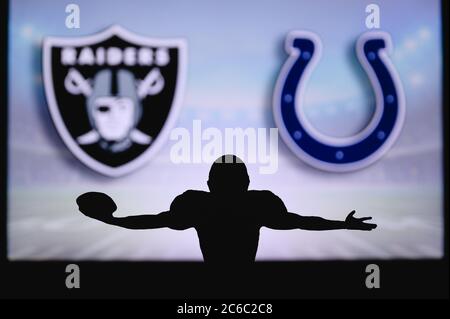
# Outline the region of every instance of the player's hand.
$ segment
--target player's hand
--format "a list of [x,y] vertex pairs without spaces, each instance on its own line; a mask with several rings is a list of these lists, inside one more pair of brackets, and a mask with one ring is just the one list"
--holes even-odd
[[369,231],[377,227],[377,225],[375,224],[369,223],[365,223],[365,221],[370,220],[373,218],[371,217],[366,217],[358,218],[354,217],[355,211],[354,209],[351,213],[349,213],[345,220],[346,227],[347,229],[358,230],[362,230]]
[[80,195],[76,200],[80,212],[89,217],[102,221],[107,221],[113,219],[113,213],[116,211],[117,207],[112,198],[107,195],[103,193],[97,192],[90,192]]

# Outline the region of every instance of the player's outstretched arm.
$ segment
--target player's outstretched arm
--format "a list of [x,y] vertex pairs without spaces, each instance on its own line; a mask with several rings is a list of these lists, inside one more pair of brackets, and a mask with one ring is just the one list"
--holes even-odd
[[108,224],[117,226],[129,229],[154,229],[159,228],[170,227],[169,212],[163,212],[158,214],[152,215],[136,215],[124,217],[115,217],[111,216],[111,219],[100,220]]
[[79,207],[80,212],[87,216],[98,220],[108,224],[130,229],[150,229],[166,227],[170,227],[172,222],[171,217],[169,212],[164,212],[154,215],[142,215],[123,217],[114,217],[113,214],[116,211],[117,207],[113,200],[107,195],[103,193],[93,192],[89,192],[79,196],[76,201]]
[[317,230],[351,229],[352,230],[361,230],[370,231],[378,226],[375,224],[364,222],[373,218],[367,217],[358,218],[354,217],[355,211],[351,211],[344,221],[330,220],[314,216],[302,216],[292,213],[279,214],[277,219],[271,221],[270,225],[266,226],[274,229],[292,229]]

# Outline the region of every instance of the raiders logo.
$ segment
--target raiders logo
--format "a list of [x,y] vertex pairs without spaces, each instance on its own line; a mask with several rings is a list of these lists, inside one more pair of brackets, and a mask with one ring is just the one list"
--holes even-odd
[[153,39],[133,34],[118,26],[113,26],[102,32],[91,36],[71,38],[45,38],[43,48],[43,70],[45,90],[51,116],[59,133],[67,146],[77,158],[89,167],[103,174],[111,176],[119,176],[130,172],[143,164],[161,147],[177,116],[184,86],[186,67],[186,43],[180,39]]

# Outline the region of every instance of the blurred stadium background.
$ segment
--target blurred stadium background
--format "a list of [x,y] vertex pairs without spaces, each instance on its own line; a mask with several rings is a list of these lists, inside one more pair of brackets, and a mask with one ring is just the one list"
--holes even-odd
[[[146,231],[123,230],[89,219],[78,213],[75,198],[83,192],[95,190],[109,193],[119,205],[118,215],[159,212],[168,209],[172,199],[187,189],[205,189],[209,164],[171,164],[169,156],[172,140],[145,166],[129,175],[115,179],[102,176],[81,164],[64,145],[50,118],[42,84],[41,47],[43,36],[80,36],[95,33],[112,24],[119,24],[133,32],[151,37],[182,37],[187,39],[189,56],[187,87],[177,126],[191,129],[193,119],[202,119],[202,127],[274,127],[271,109],[271,98],[276,77],[286,58],[283,48],[284,37],[290,30],[305,29],[314,31],[321,37],[324,48],[323,57],[308,84],[305,100],[305,111],[309,121],[324,133],[336,136],[349,136],[364,127],[373,112],[373,95],[354,54],[354,41],[365,30],[365,1],[346,1],[341,4],[324,1],[226,1],[221,2],[201,1],[185,2],[171,1],[77,1],[81,10],[81,28],[69,30],[64,27],[65,3],[25,1],[10,1],[9,63],[8,220],[8,257],[12,260],[202,260],[195,230],[180,232],[165,229]],[[281,197],[290,211],[342,220],[354,208],[359,216],[372,216],[379,227],[373,232],[340,231],[320,232],[262,230],[257,260],[268,260],[394,258],[440,258],[443,252],[443,196],[441,116],[442,57],[439,1],[377,1],[381,9],[381,29],[392,34],[394,46],[393,61],[402,80],[406,95],[407,111],[405,126],[396,144],[382,159],[365,169],[353,173],[337,174],[322,172],[305,165],[288,150],[280,139],[278,172],[273,175],[259,175],[255,165],[248,165],[252,189],[269,189]]]

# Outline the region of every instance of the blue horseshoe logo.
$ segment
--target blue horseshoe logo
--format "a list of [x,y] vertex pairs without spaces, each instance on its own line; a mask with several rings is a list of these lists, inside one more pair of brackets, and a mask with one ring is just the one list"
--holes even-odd
[[335,138],[323,135],[312,127],[305,119],[301,106],[306,81],[320,58],[321,52],[321,43],[319,38],[316,34],[305,31],[292,31],[286,38],[285,48],[289,56],[281,71],[275,88],[273,105],[275,122],[283,139],[289,148],[300,158],[314,167],[328,171],[339,172],[353,171],[367,166],[378,160],[392,145],[396,140],[402,128],[405,116],[405,98],[400,80],[388,56],[392,49],[392,42],[389,34],[382,32],[367,32],[361,35],[356,44],[357,57],[369,79],[375,95],[376,106],[374,114],[368,125],[360,132],[354,136],[343,138]]

